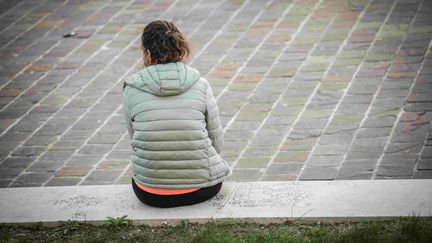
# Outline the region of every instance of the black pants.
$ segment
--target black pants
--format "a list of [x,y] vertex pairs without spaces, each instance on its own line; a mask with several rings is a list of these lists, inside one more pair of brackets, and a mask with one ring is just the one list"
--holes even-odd
[[201,188],[198,190],[188,193],[176,195],[160,195],[147,192],[138,187],[135,183],[134,179],[132,177],[132,186],[135,194],[139,200],[145,204],[156,207],[160,207],[164,208],[182,206],[191,205],[205,201],[213,197],[221,190],[222,182],[210,187]]

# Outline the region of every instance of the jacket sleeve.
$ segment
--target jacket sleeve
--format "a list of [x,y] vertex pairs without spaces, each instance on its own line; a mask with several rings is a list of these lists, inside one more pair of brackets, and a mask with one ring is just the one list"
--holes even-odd
[[207,96],[206,109],[206,122],[208,133],[214,147],[218,153],[221,153],[223,148],[223,131],[221,121],[219,116],[219,112],[217,104],[213,94],[212,88],[211,88],[210,84],[208,84],[206,96]]
[[122,107],[124,115],[125,120],[125,124],[130,137],[131,139],[133,136],[133,134],[132,121],[129,106],[128,98],[126,93],[126,89],[123,90],[122,99]]

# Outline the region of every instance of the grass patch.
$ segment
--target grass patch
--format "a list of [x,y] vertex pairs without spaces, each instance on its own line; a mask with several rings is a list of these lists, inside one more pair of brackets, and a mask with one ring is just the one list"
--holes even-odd
[[61,226],[53,227],[44,227],[41,222],[29,226],[9,225],[0,224],[0,242],[177,242],[303,242],[432,242],[432,219],[427,219],[414,216],[391,220],[355,222],[326,223],[320,222],[312,224],[301,223],[293,221],[277,224],[265,224],[249,223],[233,220],[222,222],[210,222],[206,224],[199,224],[183,221],[176,225],[165,224],[155,227],[144,225],[135,226],[131,225],[129,220],[124,217],[110,220],[106,225],[92,225],[87,223],[71,221],[62,222]]

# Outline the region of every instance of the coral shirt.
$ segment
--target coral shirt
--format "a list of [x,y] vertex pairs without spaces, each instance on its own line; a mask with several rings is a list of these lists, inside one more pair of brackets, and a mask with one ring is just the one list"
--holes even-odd
[[156,188],[146,187],[140,184],[134,180],[136,185],[143,190],[150,193],[161,195],[175,195],[188,193],[193,192],[198,190],[200,188],[195,188],[177,189],[166,189]]

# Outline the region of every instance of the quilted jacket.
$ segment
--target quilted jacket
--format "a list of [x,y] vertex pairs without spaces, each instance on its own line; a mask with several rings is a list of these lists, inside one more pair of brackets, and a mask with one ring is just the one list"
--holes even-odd
[[199,188],[211,186],[223,181],[233,172],[230,167],[220,155],[223,145],[223,133],[217,105],[210,84],[206,79],[202,78],[197,70],[181,62],[161,64],[149,66],[130,76],[124,81],[123,100],[123,108],[127,129],[132,140],[131,145],[133,150],[132,163],[133,179],[145,186],[157,188]]

